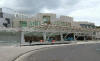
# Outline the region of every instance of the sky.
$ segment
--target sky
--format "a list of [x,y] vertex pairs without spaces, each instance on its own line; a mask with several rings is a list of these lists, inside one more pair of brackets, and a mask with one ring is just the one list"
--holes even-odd
[[0,0],[0,7],[5,7],[13,9],[19,11],[21,11],[28,14],[33,14],[31,15],[38,13],[54,13],[58,15],[59,16],[61,15],[70,16],[74,18],[74,21],[86,21],[95,23],[97,26],[100,26],[100,0],[8,0],[10,1],[6,0]]

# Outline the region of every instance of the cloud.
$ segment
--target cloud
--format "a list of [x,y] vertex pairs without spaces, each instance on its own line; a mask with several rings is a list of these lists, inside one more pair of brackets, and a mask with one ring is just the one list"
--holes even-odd
[[100,0],[9,0],[11,1],[5,0],[0,0],[0,6],[2,7],[6,7],[14,9],[20,11],[25,12],[23,13],[33,14],[41,12],[46,13],[56,13],[58,15],[66,15],[73,16],[75,21],[87,21],[94,22],[97,24],[95,25],[100,25],[100,20],[99,22],[100,18],[99,19],[100,15],[100,11],[99,13],[100,9]]
[[[60,4],[60,0],[11,0],[10,2],[7,1],[7,2],[3,2],[4,0],[2,1],[3,4],[2,5],[5,7],[6,6],[6,7],[9,7],[29,14],[34,14],[34,13],[37,13],[41,11],[41,9],[45,7],[49,9],[56,9],[57,7],[59,7],[59,4]],[[8,6],[6,6],[7,4]],[[55,2],[57,2],[55,3]],[[12,2],[11,1],[12,1]],[[5,5],[6,4],[6,5]]]
[[54,10],[54,9],[43,8],[40,12],[48,13],[48,12],[52,13],[56,13],[58,15],[67,15],[73,11],[74,11],[75,8],[74,8],[76,4],[77,4],[81,1],[79,0],[59,0],[61,1],[59,7]]
[[40,12],[46,12],[47,14],[47,12],[51,13],[55,13],[59,15],[66,15],[74,17],[74,20],[77,21],[85,21],[92,22],[99,26],[100,26],[100,1],[98,0],[86,0],[88,1],[83,0],[77,1],[79,0],[70,2],[74,4],[69,5],[71,4],[66,4],[67,1],[67,3],[71,1],[63,0],[62,2],[63,4],[58,8],[54,10],[50,9],[52,10],[45,8]]
[[[84,0],[80,1],[80,3],[77,4],[77,5],[75,6],[77,9],[75,9],[75,10],[69,13],[70,16],[73,16],[76,21],[89,21],[89,22],[93,22],[96,23],[96,25],[100,26],[100,21],[99,20],[100,20],[100,12],[99,11],[100,11],[100,1],[99,0],[87,0],[87,1],[84,1]],[[78,7],[78,8],[77,7]]]

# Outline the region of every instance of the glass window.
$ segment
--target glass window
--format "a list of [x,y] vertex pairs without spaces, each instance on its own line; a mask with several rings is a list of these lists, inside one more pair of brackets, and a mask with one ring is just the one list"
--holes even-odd
[[30,25],[31,26],[36,26],[40,25],[40,22],[38,21],[32,22],[31,20]]
[[50,24],[50,16],[43,16],[43,22],[49,24]]
[[38,26],[38,21],[35,21],[35,26]]
[[31,20],[30,22],[30,26],[33,26],[33,24]]
[[27,21],[20,21],[21,28],[22,27],[27,27]]

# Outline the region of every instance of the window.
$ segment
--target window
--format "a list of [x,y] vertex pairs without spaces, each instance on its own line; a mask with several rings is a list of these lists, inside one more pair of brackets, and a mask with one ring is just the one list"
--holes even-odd
[[0,18],[3,18],[3,14],[4,13],[0,12]]
[[36,26],[40,25],[40,21],[36,21],[32,22],[31,20],[30,25],[31,26]]
[[21,28],[22,27],[27,27],[27,22],[25,21],[20,21]]
[[49,24],[50,24],[50,16],[43,16],[43,22]]
[[87,24],[81,24],[79,25],[83,28],[87,28]]
[[31,20],[30,22],[30,26],[34,26],[33,22]]

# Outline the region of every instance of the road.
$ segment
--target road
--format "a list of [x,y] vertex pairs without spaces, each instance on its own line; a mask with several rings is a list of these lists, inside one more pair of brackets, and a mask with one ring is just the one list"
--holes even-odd
[[18,57],[22,55],[31,51],[37,50],[43,48],[50,47],[48,44],[47,46],[45,45],[40,46],[42,45],[38,46],[21,46],[23,47],[17,46],[18,47],[14,46],[0,46],[0,61],[12,61],[16,59]]
[[18,59],[15,61],[100,61],[100,43],[95,43],[97,44],[94,43],[92,44],[81,44],[71,45],[57,46],[50,48],[46,49],[42,49],[38,51],[34,52],[31,52],[23,56],[22,56]]
[[[96,61],[100,60],[99,57],[100,59],[100,42],[78,42],[76,43],[66,44],[50,45],[43,45],[27,46],[21,46],[23,47],[16,46],[18,47],[14,46],[0,46],[0,61],[67,61],[65,60],[69,61],[67,60],[71,61],[73,60],[77,60],[79,61],[79,58],[83,59],[81,61],[86,58],[88,58],[88,61],[91,59],[91,61],[95,60]],[[86,61],[85,59],[84,61]]]

